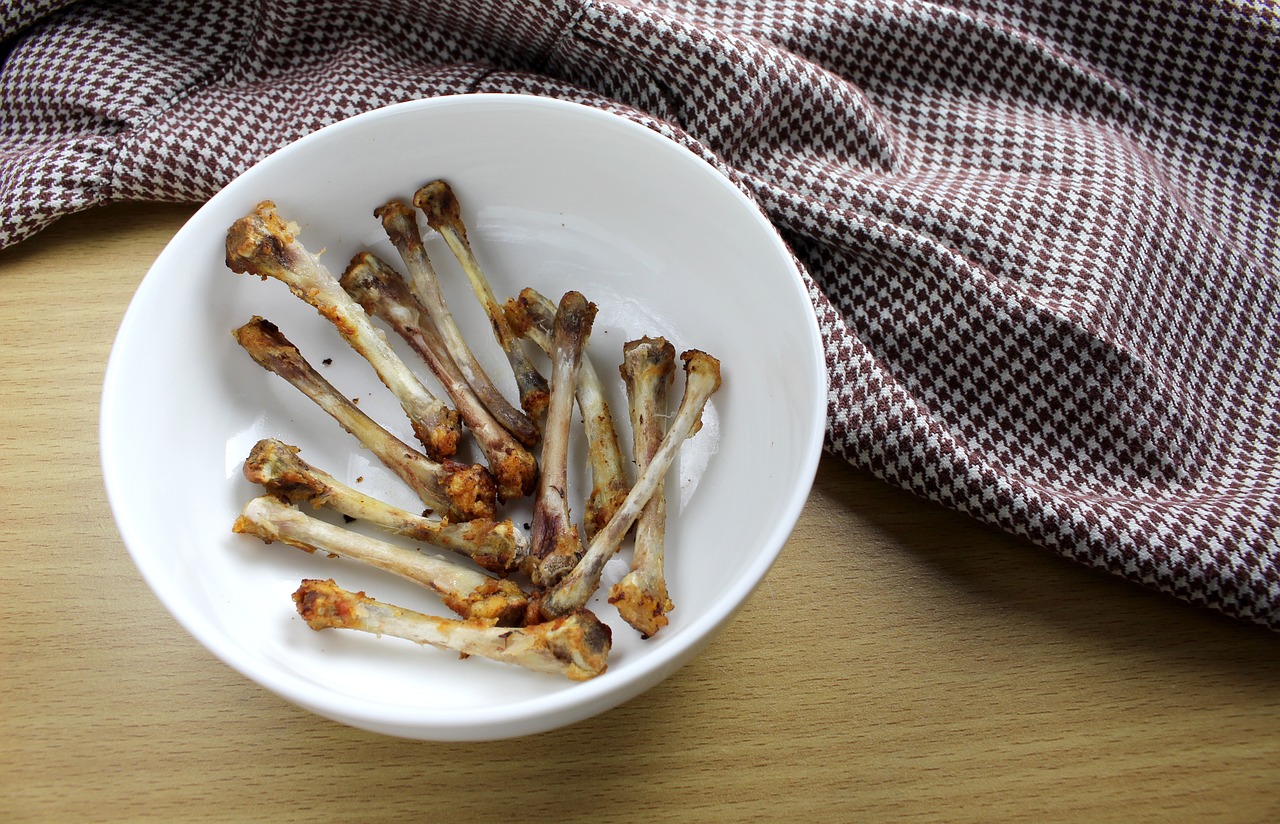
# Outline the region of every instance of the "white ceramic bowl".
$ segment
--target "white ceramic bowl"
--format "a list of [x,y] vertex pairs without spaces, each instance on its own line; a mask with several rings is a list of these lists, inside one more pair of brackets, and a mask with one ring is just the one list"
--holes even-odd
[[[107,367],[100,419],[101,454],[108,497],[125,544],[148,584],[181,625],[220,659],[260,685],[320,715],[367,730],[432,741],[492,739],[546,731],[613,708],[667,677],[699,651],[746,600],[775,561],[807,498],[822,446],[826,393],[823,353],[812,306],[788,251],[756,206],[714,169],[677,144],[624,118],[573,104],[526,96],[473,95],[393,105],[326,128],[277,152],[235,180],[197,212],[155,261],[125,314]],[[404,415],[370,370],[319,316],[278,283],[231,273],[224,265],[225,229],[265,198],[301,227],[300,239],[338,273],[353,253],[367,247],[400,264],[371,211],[392,196],[410,198],[419,185],[439,176],[452,182],[479,257],[501,299],[530,284],[556,300],[568,288],[581,291],[600,308],[589,350],[608,386],[625,448],[631,438],[617,369],[624,341],[642,335],[665,335],[678,349],[700,348],[722,359],[723,384],[668,479],[667,573],[675,606],[669,627],[644,642],[599,594],[590,606],[614,631],[609,671],[581,683],[399,641],[339,630],[314,632],[296,615],[290,595],[303,577],[326,577],[402,606],[444,614],[433,596],[385,573],[230,532],[242,504],[260,491],[241,477],[242,461],[258,438],[275,436],[301,447],[303,458],[374,495],[413,510],[420,507],[394,477],[302,394],[252,363],[229,333],[256,313],[274,321],[314,364],[331,357],[324,375],[387,427],[412,443]],[[445,281],[450,306],[490,374],[515,398],[514,382],[471,289],[438,235],[427,246]],[[582,501],[585,471],[574,469],[569,499]],[[603,590],[625,569],[626,550],[612,561]],[[532,507],[527,502],[503,510],[521,524]],[[574,467],[585,460],[581,441],[574,444]]]

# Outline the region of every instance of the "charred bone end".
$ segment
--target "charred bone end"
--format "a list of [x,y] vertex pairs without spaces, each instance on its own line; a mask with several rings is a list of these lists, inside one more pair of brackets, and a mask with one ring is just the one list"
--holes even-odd
[[[674,346],[663,337],[645,337],[625,342],[623,349],[623,363],[619,368],[621,375],[629,388],[634,389],[638,377],[647,372],[653,372],[655,380],[664,380],[670,384],[676,358]],[[689,354],[697,350],[690,350]]]
[[[680,358],[684,364],[686,383],[691,379],[698,381],[707,381],[711,384],[708,393],[708,397],[718,391],[721,385],[720,361],[713,356],[700,350],[692,349],[681,353]],[[687,436],[691,437],[701,430],[702,420],[700,412],[697,420]]]
[[593,488],[584,507],[583,519],[584,523],[584,530],[588,540],[592,540],[606,525],[620,507],[627,496],[630,488],[619,483],[611,486]]
[[[268,519],[264,519],[251,512],[242,512],[232,524],[232,533],[250,535],[258,538],[265,544],[271,544],[278,541],[285,545],[313,554],[317,551],[315,547],[282,534],[275,523]],[[249,502],[251,507],[255,502]]]
[[360,601],[367,597],[364,592],[348,593],[340,589],[334,580],[305,579],[293,594],[296,610],[310,628],[317,631],[332,628],[356,628],[364,623],[363,608]]
[[585,345],[585,338],[590,334],[598,309],[596,305],[588,300],[579,292],[569,291],[562,297],[556,317],[555,335],[565,334],[575,341],[581,339]]
[[498,626],[513,626],[521,624],[527,612],[529,598],[514,582],[503,579],[490,579],[464,597],[445,597],[445,604],[456,613],[472,620],[490,621]]
[[494,478],[486,468],[477,464],[466,465],[450,461],[445,464],[449,472],[443,484],[445,495],[460,515],[462,520],[487,519],[494,520],[496,515],[496,484]]
[[611,648],[612,634],[610,628],[591,612],[584,609],[545,624],[543,636],[546,647],[553,656],[567,665],[566,676],[573,680],[587,680],[604,672],[607,668],[607,661]]
[[437,231],[447,228],[455,231],[465,240],[466,230],[461,218],[460,205],[450,185],[445,180],[435,180],[424,185],[415,193],[413,201],[415,206],[423,211],[431,228]]
[[393,199],[374,210],[374,214],[381,222],[387,235],[397,247],[403,246],[411,249],[423,246],[421,234],[418,230],[416,214],[412,207],[398,199]]
[[665,584],[658,582],[658,587],[647,587],[637,584],[629,575],[611,588],[608,599],[617,609],[620,616],[646,639],[651,637],[668,624],[667,614],[675,607],[668,596]]
[[536,490],[539,473],[539,467],[536,459],[529,451],[522,449],[509,449],[498,455],[493,456],[490,468],[497,482],[497,499],[502,502],[517,500],[533,494]]
[[[553,360],[562,363],[566,357],[573,365],[573,376],[569,379],[565,391],[570,407],[576,391],[578,364],[585,355],[585,351],[597,312],[597,306],[577,291],[568,291],[562,297],[554,317],[552,334]],[[551,387],[539,392],[529,391],[526,398],[526,387],[521,387],[522,395],[521,401],[527,412],[536,418],[550,413]],[[561,364],[557,364],[553,369],[553,380],[563,380],[554,373]],[[551,430],[555,426],[548,420],[547,428]],[[563,420],[556,425],[564,425]]]
[[298,448],[273,438],[265,438],[257,442],[246,459],[242,470],[245,478],[292,502],[309,501],[318,504],[329,494],[329,489],[316,475],[312,467],[300,458]]
[[520,409],[531,421],[541,421],[545,420],[550,401],[550,395],[549,388],[545,381],[527,380],[517,377],[517,390],[519,394]]
[[233,336],[258,364],[271,371],[284,376],[305,376],[310,374],[310,370],[298,349],[288,340],[274,323],[260,316],[255,315],[246,323],[232,332]]
[[257,204],[253,212],[235,221],[228,230],[225,243],[225,263],[235,273],[259,275],[264,278],[273,276],[292,265],[296,258],[292,248],[297,232],[297,226],[280,218],[273,201],[265,200]]
[[[550,323],[545,330],[540,328],[536,318],[530,312],[530,307],[522,292],[520,297],[508,299],[502,308],[503,319],[513,335],[519,338],[533,339],[535,333],[546,345],[538,345],[542,350],[550,354]],[[535,420],[544,420],[550,401],[550,385],[539,375],[516,375],[522,408],[528,416]]]
[[279,537],[274,533],[260,528],[258,524],[252,519],[243,514],[239,514],[233,523],[232,528],[232,532],[236,534],[243,534],[256,536],[266,543],[271,543]]
[[411,306],[417,309],[416,299],[412,298],[405,282],[386,261],[367,251],[355,253],[339,280],[341,287],[371,316],[377,314],[376,309],[383,303],[400,306]]
[[461,419],[456,410],[442,406],[433,420],[425,422],[412,421],[412,426],[415,436],[423,446],[427,455],[438,462],[454,456],[457,452],[461,435]]
[[535,585],[545,587],[552,587],[576,567],[585,553],[585,548],[580,539],[576,525],[570,525],[568,528],[556,534],[554,546],[548,554],[540,560],[530,573]]
[[508,298],[503,307],[503,312],[508,325],[514,334],[524,338],[530,337],[530,331],[536,327],[534,318],[531,314],[528,299],[524,296],[525,289],[517,298]]
[[475,549],[469,553],[473,560],[484,569],[502,575],[518,570],[528,554],[528,541],[510,520],[496,521],[485,519],[476,519],[456,525],[462,540]]

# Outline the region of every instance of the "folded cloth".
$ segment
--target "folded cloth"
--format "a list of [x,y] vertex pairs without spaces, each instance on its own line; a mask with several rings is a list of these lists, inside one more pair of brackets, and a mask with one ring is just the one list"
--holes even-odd
[[7,3],[0,29],[7,51],[0,77],[0,245],[15,243],[65,213],[113,200],[201,200],[274,148],[324,125],[387,103],[454,93],[501,92],[553,96],[597,106],[643,123],[707,158],[762,206],[801,262],[824,338],[830,375],[828,451],[888,481],[1095,567],[1250,622],[1280,630],[1280,368],[1279,246],[1280,16],[1267,5],[1060,0],[970,0],[948,4],[898,0],[450,0],[386,2],[202,0],[195,2],[27,2]]

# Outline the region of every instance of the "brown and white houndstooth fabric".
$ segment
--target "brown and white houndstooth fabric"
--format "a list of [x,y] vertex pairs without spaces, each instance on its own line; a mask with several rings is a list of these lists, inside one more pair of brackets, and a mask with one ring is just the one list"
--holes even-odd
[[570,98],[632,117],[698,152],[737,182],[771,217],[804,266],[825,342],[831,379],[828,449],[887,480],[1116,575],[1275,629],[1280,627],[1280,161],[1280,19],[1274,5],[1183,0],[1143,3],[1073,0],[740,0],[451,0],[386,2],[65,2],[6,2],[0,29],[7,53],[0,76],[0,245],[12,244],[66,213],[112,200],[202,200],[270,150],[323,125],[383,104],[450,93],[509,92]]

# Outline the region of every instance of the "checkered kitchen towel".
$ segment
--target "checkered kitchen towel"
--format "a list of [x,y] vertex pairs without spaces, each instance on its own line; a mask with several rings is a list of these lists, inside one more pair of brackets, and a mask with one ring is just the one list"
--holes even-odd
[[760,203],[802,261],[824,337],[831,379],[828,449],[889,481],[1096,567],[1248,621],[1280,629],[1280,160],[1280,19],[1272,4],[1207,0],[737,0],[436,0],[432,2],[21,0],[3,4],[4,65],[0,75],[0,245],[14,243],[64,214],[110,200],[201,200],[270,150],[330,122],[391,102],[452,93],[507,92],[562,97],[618,112],[668,135],[712,162]]

